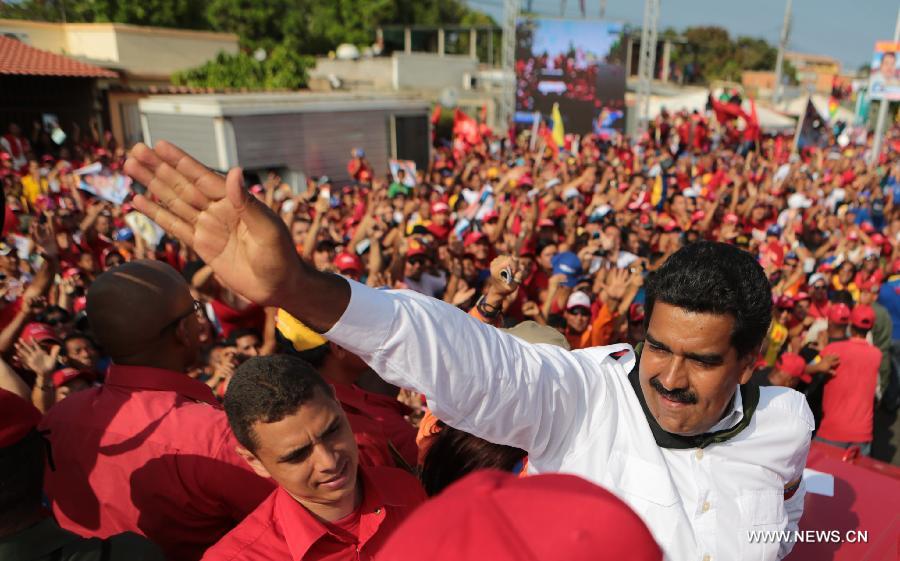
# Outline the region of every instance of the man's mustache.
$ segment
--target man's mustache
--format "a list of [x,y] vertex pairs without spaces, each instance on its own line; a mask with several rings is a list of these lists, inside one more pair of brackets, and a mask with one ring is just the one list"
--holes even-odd
[[667,390],[656,378],[651,378],[649,383],[654,390],[664,397],[672,401],[688,404],[696,404],[698,400],[696,394],[686,389]]

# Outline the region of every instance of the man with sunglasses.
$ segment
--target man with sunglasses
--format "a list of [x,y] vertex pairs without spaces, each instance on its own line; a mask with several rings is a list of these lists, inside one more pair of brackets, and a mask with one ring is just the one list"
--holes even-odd
[[88,291],[87,312],[96,340],[113,361],[104,386],[75,393],[51,409],[41,426],[49,430],[56,470],[48,473],[45,488],[58,523],[65,529],[87,537],[104,537],[124,531],[140,533],[159,545],[171,560],[194,560],[258,505],[273,488],[272,484],[254,474],[236,452],[237,443],[208,385],[186,376],[200,349],[199,303],[193,299],[186,281],[174,269],[160,262],[139,260],[126,263],[99,276]]

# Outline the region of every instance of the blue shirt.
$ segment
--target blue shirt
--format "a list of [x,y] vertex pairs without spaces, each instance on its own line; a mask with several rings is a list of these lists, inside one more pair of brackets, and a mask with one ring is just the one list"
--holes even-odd
[[892,275],[889,279],[882,287],[879,293],[878,302],[888,310],[892,321],[892,339],[896,340],[900,339],[900,275]]

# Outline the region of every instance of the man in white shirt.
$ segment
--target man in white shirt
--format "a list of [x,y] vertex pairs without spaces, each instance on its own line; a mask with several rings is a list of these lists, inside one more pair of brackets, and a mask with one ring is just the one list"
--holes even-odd
[[[613,491],[642,517],[669,559],[715,560],[778,559],[789,553],[792,543],[767,543],[751,539],[750,532],[796,530],[802,512],[804,491],[801,479],[814,421],[803,396],[793,390],[746,385],[770,321],[771,291],[763,271],[750,255],[725,244],[697,243],[680,250],[648,281],[645,319],[647,344],[639,360],[628,344],[568,352],[550,345],[531,345],[484,324],[446,304],[410,291],[377,291],[310,267],[297,258],[286,227],[243,187],[239,168],[222,179],[170,144],[161,141],[153,151],[144,145],[135,146],[125,171],[150,189],[158,202],[137,196],[135,206],[199,253],[230,288],[263,306],[278,306],[364,360],[387,381],[425,393],[432,411],[447,423],[490,441],[526,449],[531,473],[560,471],[578,474]],[[509,266],[518,275],[516,261],[500,259],[492,264],[493,282],[500,283],[498,271]]]

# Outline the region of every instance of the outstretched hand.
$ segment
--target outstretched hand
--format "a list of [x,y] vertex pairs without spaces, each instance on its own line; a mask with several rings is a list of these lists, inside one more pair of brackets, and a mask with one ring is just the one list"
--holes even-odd
[[125,172],[139,182],[147,186],[153,197],[139,195],[134,198],[134,206],[187,246],[192,247],[230,289],[261,305],[278,305],[285,299],[302,267],[284,223],[268,208],[244,188],[241,168],[232,168],[225,178],[210,170],[172,144],[160,140],[154,149],[140,143],[133,148],[124,166]]

